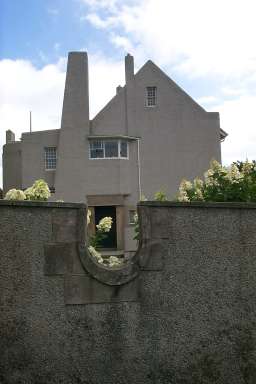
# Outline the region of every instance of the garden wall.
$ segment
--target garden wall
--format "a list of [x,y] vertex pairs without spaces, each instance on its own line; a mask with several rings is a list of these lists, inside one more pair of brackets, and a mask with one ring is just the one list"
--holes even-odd
[[85,208],[82,204],[54,203],[9,202],[0,201],[0,384],[74,384],[78,383],[91,384],[157,384],[214,384],[256,383],[256,204],[206,204],[158,203],[144,202],[139,205],[142,237],[140,249],[128,268],[112,271],[93,265],[84,247],[85,235]]

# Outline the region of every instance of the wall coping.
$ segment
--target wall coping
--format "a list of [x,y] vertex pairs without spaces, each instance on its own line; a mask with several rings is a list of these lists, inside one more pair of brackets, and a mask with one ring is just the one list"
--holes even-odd
[[20,207],[25,207],[46,208],[66,208],[81,209],[85,209],[86,207],[87,206],[83,203],[63,202],[58,202],[38,201],[25,201],[5,200],[0,200],[0,208],[1,206]]
[[229,209],[233,208],[238,209],[256,209],[256,203],[252,202],[178,202],[166,201],[162,202],[156,201],[144,201],[138,203],[138,206],[164,207],[183,208],[224,208]]

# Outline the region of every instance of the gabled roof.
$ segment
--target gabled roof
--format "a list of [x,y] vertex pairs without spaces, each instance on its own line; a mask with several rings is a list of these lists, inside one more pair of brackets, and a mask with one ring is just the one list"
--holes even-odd
[[168,82],[173,89],[179,94],[184,97],[190,102],[192,106],[199,110],[206,113],[205,109],[202,107],[188,94],[176,83],[159,67],[152,61],[148,60],[140,69],[136,74],[135,76],[140,76],[147,68],[151,68],[152,70],[157,72],[160,76],[164,78],[164,80]]
[[[209,113],[200,105],[176,83],[160,68],[152,61],[148,60],[138,71],[135,75],[134,74],[135,79],[140,76],[149,68],[156,72],[159,75],[166,81],[167,81],[172,88],[182,97],[186,99],[195,110],[204,113]],[[116,102],[118,98],[123,97],[126,89],[126,84],[122,87],[119,86],[119,92],[103,107],[91,121],[97,120],[107,110]],[[220,129],[220,140],[223,141],[229,135],[222,129]]]

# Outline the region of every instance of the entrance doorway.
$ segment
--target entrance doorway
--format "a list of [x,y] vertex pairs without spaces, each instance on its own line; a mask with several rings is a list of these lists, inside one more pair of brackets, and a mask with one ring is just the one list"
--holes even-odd
[[116,207],[114,206],[95,206],[95,227],[103,217],[111,217],[113,222],[112,221],[112,226],[110,232],[106,233],[107,237],[103,240],[101,244],[101,248],[114,249],[118,248],[117,247],[117,240],[116,219]]

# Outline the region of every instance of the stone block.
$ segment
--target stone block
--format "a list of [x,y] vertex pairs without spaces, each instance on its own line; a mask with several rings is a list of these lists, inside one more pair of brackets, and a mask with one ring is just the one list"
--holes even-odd
[[75,256],[76,250],[75,243],[56,243],[52,244],[46,244],[44,247],[45,262],[44,267],[44,275],[63,275],[67,273],[71,273],[73,270],[73,259],[76,255]]
[[112,303],[138,301],[139,299],[139,280],[138,278],[124,285],[120,286],[110,286],[101,283],[95,279],[89,276],[75,275],[70,276],[66,276],[65,281],[65,304],[82,304],[105,303]]
[[80,231],[78,231],[77,224],[77,217],[78,215],[77,210],[65,210],[57,209],[52,211],[52,225],[53,237],[53,241],[58,242],[73,242],[78,240],[78,236],[80,235]]
[[153,239],[149,241],[145,241],[139,251],[139,263],[142,270],[149,271],[160,271],[162,270],[164,266],[164,262],[165,258],[168,254],[168,242],[165,240],[155,239]]

